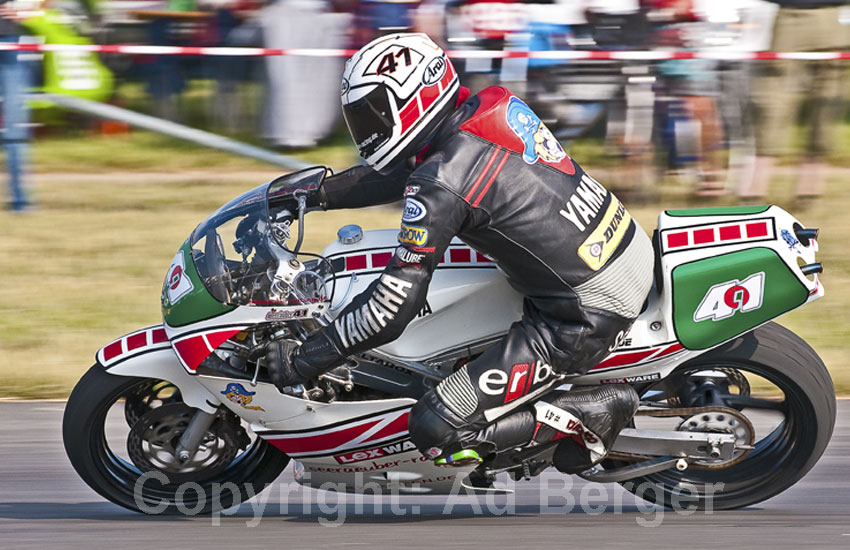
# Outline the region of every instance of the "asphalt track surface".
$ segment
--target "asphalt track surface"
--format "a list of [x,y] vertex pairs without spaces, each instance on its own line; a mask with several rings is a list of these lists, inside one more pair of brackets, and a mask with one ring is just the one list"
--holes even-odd
[[357,498],[301,488],[293,483],[290,466],[267,494],[263,514],[257,514],[258,502],[244,504],[230,516],[182,517],[146,516],[120,508],[99,497],[78,478],[65,457],[61,439],[62,402],[0,403],[0,549],[104,548],[227,549],[266,548],[493,548],[497,547],[570,549],[601,548],[731,548],[850,548],[850,400],[840,400],[835,434],[823,458],[805,478],[785,493],[750,508],[721,512],[676,513],[640,502],[616,485],[592,485],[553,473],[516,485],[516,495],[488,500],[466,497],[406,496],[396,503],[387,498]]

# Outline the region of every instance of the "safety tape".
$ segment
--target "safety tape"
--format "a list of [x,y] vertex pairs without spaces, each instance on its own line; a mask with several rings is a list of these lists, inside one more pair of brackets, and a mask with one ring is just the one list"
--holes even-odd
[[[698,59],[724,61],[759,60],[797,60],[814,61],[850,59],[850,51],[813,52],[782,52],[708,51],[654,51],[650,50],[620,51],[580,51],[574,50],[538,51],[472,50],[448,50],[450,58],[520,59],[649,61]],[[358,50],[344,49],[292,48],[285,49],[263,48],[169,46],[136,45],[128,44],[104,45],[6,43],[0,43],[0,51],[117,53],[139,55],[188,55],[242,57],[280,56],[321,57],[349,57]]]

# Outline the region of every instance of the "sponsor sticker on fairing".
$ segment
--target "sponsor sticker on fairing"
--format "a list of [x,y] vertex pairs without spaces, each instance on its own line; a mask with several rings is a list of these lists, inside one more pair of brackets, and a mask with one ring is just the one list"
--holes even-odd
[[398,236],[398,241],[402,243],[415,245],[416,246],[421,246],[427,243],[428,239],[428,232],[425,228],[416,226],[409,226],[402,223],[400,232]]
[[186,267],[184,253],[181,249],[175,256],[173,260],[167,276],[167,281],[166,290],[169,302],[172,306],[176,303],[183,297],[195,288],[190,278],[186,275],[185,271]]
[[421,220],[427,214],[427,210],[423,204],[415,199],[408,197],[405,202],[403,210],[402,222],[415,222]]
[[404,452],[416,450],[415,445],[409,440],[404,441],[388,445],[334,456],[335,460],[340,464],[345,464],[380,458]]
[[763,301],[765,272],[758,272],[740,281],[736,279],[712,286],[708,291],[694,313],[694,322],[699,322],[707,320],[718,321],[731,317],[737,312],[746,313],[761,308]]
[[281,321],[297,319],[302,319],[308,317],[309,308],[300,308],[298,309],[281,309],[283,310],[272,309],[266,314],[265,319],[267,321]]

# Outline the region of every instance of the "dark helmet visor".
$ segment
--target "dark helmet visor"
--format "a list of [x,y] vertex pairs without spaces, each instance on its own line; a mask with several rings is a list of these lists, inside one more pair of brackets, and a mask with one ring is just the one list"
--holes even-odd
[[364,97],[343,106],[343,114],[347,125],[361,156],[367,159],[372,156],[377,149],[393,136],[393,118],[387,91],[383,86],[379,86]]

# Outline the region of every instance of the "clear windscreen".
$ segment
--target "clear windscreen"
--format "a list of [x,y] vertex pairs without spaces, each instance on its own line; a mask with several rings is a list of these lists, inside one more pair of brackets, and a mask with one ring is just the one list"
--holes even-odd
[[286,247],[295,213],[286,208],[297,190],[320,184],[326,171],[313,170],[313,178],[305,178],[305,171],[286,176],[256,188],[231,201],[215,212],[194,230],[191,241],[193,261],[206,288],[218,300],[229,305],[262,307],[294,305],[327,301],[330,297],[324,282],[329,267],[321,258],[303,263]]

